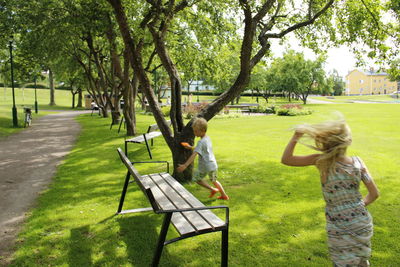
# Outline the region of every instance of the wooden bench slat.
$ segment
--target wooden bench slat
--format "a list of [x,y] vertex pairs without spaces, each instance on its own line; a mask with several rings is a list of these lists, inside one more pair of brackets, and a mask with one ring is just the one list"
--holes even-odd
[[196,232],[196,229],[190,224],[189,224],[187,220],[181,213],[175,212],[172,216],[171,221],[173,224],[175,228],[180,235],[184,235]]
[[[124,140],[127,142],[138,143],[143,143],[145,140],[143,135],[143,134],[141,135],[128,139]],[[157,137],[162,135],[162,133],[160,132],[149,132],[151,133],[144,134],[145,135],[147,140],[150,140]]]
[[[160,174],[153,174],[149,177],[156,183],[159,188],[168,198],[172,202],[175,207],[179,209],[192,208],[193,206],[188,203],[184,198],[182,198],[176,190],[176,188],[171,187]],[[213,228],[213,226],[208,223],[197,211],[190,211],[188,212],[183,212],[182,215],[187,218],[187,222],[193,226],[197,231]],[[189,199],[190,197],[195,198],[192,195],[188,195]],[[181,229],[177,229],[179,233]],[[205,207],[202,204],[201,207]],[[174,225],[176,223],[173,221]],[[182,223],[184,222],[179,222]]]
[[[161,174],[166,181],[173,187],[178,191],[181,196],[189,201],[193,208],[194,207],[200,207],[204,206],[202,203],[183,187],[180,183],[176,181],[173,177],[166,173],[162,174]],[[209,222],[213,227],[220,227],[222,226],[226,223],[222,220],[210,210],[204,210],[200,211],[197,211],[204,216],[202,217]],[[190,195],[191,197],[188,196]]]
[[[163,136],[157,124],[153,124],[148,127],[148,128],[147,132],[131,138],[125,139],[125,153],[127,156],[128,152],[128,144],[131,143],[136,143],[138,144],[145,143],[150,159],[152,159],[152,157],[151,150],[149,146],[148,141],[151,140],[151,144],[153,147],[153,139],[159,136]],[[169,127],[171,126],[171,121],[167,121],[168,128]]]
[[140,135],[133,138],[127,139],[124,141],[126,142],[140,143],[144,142],[144,138],[143,135]]
[[[173,204],[158,187],[154,182],[153,180],[149,178],[148,184],[158,205],[163,209],[167,210],[171,209],[176,209],[176,208]],[[196,230],[187,220],[181,213],[174,213],[172,217],[174,221],[175,222],[176,222],[179,228],[179,233],[182,233],[181,232],[185,234],[189,233],[196,232]],[[142,176],[144,177],[148,176],[147,174],[146,176]]]
[[149,139],[157,137],[162,135],[162,133],[158,131],[155,131],[145,134],[147,139]]

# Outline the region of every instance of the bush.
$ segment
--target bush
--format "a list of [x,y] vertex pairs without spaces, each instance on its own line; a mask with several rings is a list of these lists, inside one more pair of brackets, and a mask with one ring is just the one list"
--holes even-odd
[[[36,85],[37,90],[38,89],[49,89],[48,86],[38,83]],[[29,83],[25,85],[25,88],[35,88],[35,84],[33,83]]]
[[313,111],[308,109],[304,109],[301,105],[297,104],[284,104],[286,105],[282,105],[276,110],[276,114],[279,116],[290,116],[307,115],[312,114]]
[[265,112],[264,108],[260,106],[255,106],[257,107],[250,107],[249,110],[250,113],[263,113]]
[[164,106],[160,108],[162,109],[161,110],[164,116],[164,117],[168,117],[170,114],[170,112],[171,106]]
[[275,114],[276,112],[276,106],[274,105],[272,105],[270,106],[265,109],[265,113],[270,114]]
[[184,110],[185,118],[186,119],[191,119],[197,115],[202,109],[208,105],[208,103],[204,102],[203,103],[199,103],[193,104],[186,106]]

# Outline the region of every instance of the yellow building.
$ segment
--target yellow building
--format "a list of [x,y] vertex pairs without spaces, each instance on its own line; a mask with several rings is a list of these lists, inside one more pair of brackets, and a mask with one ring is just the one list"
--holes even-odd
[[346,75],[345,95],[362,95],[385,94],[390,94],[398,90],[396,81],[390,81],[387,73],[383,72],[374,72],[373,70],[367,71],[353,70]]

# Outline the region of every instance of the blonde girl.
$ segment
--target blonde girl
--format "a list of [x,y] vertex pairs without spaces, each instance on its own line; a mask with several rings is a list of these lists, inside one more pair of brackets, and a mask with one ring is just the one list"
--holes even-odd
[[[346,155],[347,147],[352,143],[351,131],[343,118],[339,120],[310,125],[305,124],[297,126],[294,134],[287,145],[282,156],[281,163],[290,166],[304,166],[315,165],[319,171],[324,199],[326,203],[325,210],[329,252],[334,266],[369,266],[369,260],[371,253],[371,239],[373,232],[372,218],[366,207],[379,197],[379,191],[363,161],[357,156],[350,157]],[[319,152],[314,154],[299,156],[292,155],[299,140],[302,136],[311,138],[315,142],[315,146],[309,146]],[[359,190],[360,180],[366,187],[369,193],[363,198]]]

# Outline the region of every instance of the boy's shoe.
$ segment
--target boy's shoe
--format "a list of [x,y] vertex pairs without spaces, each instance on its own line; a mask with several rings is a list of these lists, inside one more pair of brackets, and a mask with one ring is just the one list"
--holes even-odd
[[226,200],[229,200],[230,198],[226,195],[224,196],[220,196],[216,199]]
[[215,197],[214,196],[215,194],[219,192],[218,188],[217,190],[211,190],[211,192],[209,196],[209,198]]

